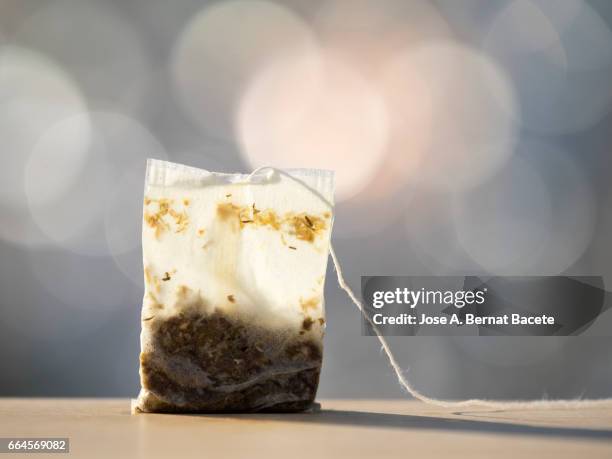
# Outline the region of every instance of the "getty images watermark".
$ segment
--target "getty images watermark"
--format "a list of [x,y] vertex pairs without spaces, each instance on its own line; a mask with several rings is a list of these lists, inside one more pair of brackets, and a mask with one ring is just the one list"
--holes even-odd
[[366,335],[374,335],[373,322],[380,334],[405,336],[430,335],[477,336],[565,336],[583,334],[594,336],[602,334],[601,330],[607,331],[612,330],[610,326],[593,326],[611,305],[611,297],[604,287],[602,278],[597,276],[579,277],[554,276],[530,277],[408,277],[374,276],[362,278],[362,295],[365,306],[362,331]]

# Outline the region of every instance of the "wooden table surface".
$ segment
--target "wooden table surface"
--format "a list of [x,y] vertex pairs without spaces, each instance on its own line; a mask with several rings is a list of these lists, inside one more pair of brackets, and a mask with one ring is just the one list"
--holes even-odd
[[559,458],[612,458],[612,405],[579,410],[494,410],[484,409],[454,410],[430,406],[417,401],[323,400],[321,412],[306,414],[227,415],[190,415],[130,414],[130,400],[124,399],[0,399],[0,437],[70,437],[70,457],[123,457],[166,458],[181,457],[222,458],[230,457],[308,459],[348,457],[401,458],[413,457],[494,458],[516,457]]

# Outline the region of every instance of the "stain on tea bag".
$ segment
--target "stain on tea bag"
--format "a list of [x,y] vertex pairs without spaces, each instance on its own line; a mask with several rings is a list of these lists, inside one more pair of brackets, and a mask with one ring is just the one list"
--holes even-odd
[[269,171],[248,175],[215,173],[162,161],[148,160],[143,217],[143,259],[145,270],[145,291],[142,310],[140,373],[142,387],[135,408],[143,412],[301,411],[310,407],[315,398],[322,360],[323,338],[325,324],[323,290],[332,226],[333,172],[315,170]]

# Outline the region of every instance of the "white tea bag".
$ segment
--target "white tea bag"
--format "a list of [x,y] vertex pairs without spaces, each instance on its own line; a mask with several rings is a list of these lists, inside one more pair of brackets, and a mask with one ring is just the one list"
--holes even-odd
[[250,175],[222,174],[150,159],[147,166],[143,219],[143,258],[145,274],[145,291],[142,310],[140,373],[142,388],[135,406],[139,411],[297,411],[309,408],[316,394],[322,357],[322,341],[325,323],[323,291],[333,217],[333,172],[317,170],[294,170],[283,172],[267,168]]

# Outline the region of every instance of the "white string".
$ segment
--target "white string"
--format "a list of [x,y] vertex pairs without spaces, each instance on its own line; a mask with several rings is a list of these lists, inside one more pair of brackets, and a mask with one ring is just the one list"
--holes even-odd
[[433,398],[425,395],[415,388],[411,384],[405,376],[399,364],[395,358],[387,341],[364,309],[363,305],[346,282],[343,275],[340,263],[331,244],[330,245],[330,253],[337,275],[338,284],[344,290],[363,316],[372,327],[398,379],[399,383],[410,395],[423,402],[449,408],[456,408],[472,406],[478,406],[490,408],[518,408],[522,409],[529,408],[581,408],[608,405],[612,405],[612,399],[588,400],[584,399],[562,400],[516,401],[500,401],[477,399],[471,399],[459,401],[450,401]]
[[[537,409],[544,408],[571,409],[612,406],[612,398],[591,400],[579,398],[575,399],[515,401],[500,401],[480,399],[472,399],[457,401],[442,400],[430,397],[417,390],[406,378],[387,341],[369,315],[365,312],[363,304],[357,297],[344,278],[341,265],[330,241],[330,254],[336,271],[338,284],[347,294],[362,316],[368,321],[376,335],[388,360],[398,379],[399,385],[415,398],[426,403],[448,408],[476,407],[477,406],[498,409]],[[281,170],[268,166],[263,166],[256,169],[247,176],[246,181],[250,180],[255,174],[265,169],[270,169],[294,180],[321,198],[330,208],[334,206],[304,182]]]
[[264,170],[268,169],[273,172],[283,172],[282,170],[274,168],[275,167],[265,166],[260,166],[252,171],[252,172],[245,177],[244,182],[249,182],[255,175],[263,170]]

